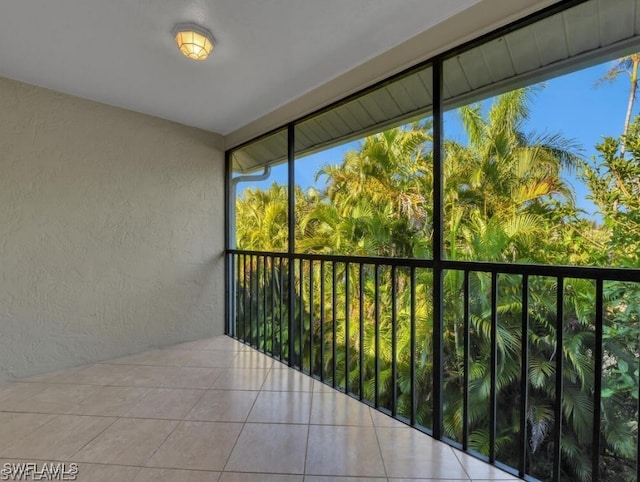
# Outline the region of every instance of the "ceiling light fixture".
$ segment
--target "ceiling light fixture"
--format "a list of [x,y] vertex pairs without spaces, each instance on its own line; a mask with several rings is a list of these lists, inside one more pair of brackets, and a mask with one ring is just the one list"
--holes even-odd
[[175,26],[173,30],[173,35],[177,45],[182,54],[191,59],[200,61],[206,59],[214,48],[215,43],[212,35],[207,29],[192,23],[182,23]]

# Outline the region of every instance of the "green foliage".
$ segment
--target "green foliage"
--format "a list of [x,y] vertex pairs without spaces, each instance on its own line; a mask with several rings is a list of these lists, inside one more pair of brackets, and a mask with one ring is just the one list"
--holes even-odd
[[[444,212],[445,254],[449,259],[551,264],[607,264],[639,268],[640,260],[640,122],[632,123],[624,140],[627,156],[619,155],[620,141],[606,138],[598,147],[602,159],[587,166],[573,142],[556,135],[540,136],[522,131],[532,92],[523,88],[498,97],[488,108],[477,104],[458,109],[469,143],[445,142]],[[397,399],[398,416],[410,420],[413,401],[417,425],[433,428],[433,343],[432,271],[426,268],[415,271],[415,307],[412,303],[410,270],[383,266],[332,263],[306,262],[295,267],[295,300],[288,301],[288,278],[261,278],[267,299],[256,298],[247,279],[239,280],[245,302],[238,311],[238,321],[246,325],[247,313],[256,313],[251,335],[266,351],[294,359],[302,368],[386,409]],[[318,175],[326,180],[326,190],[296,191],[296,249],[304,253],[361,255],[406,258],[430,258],[433,230],[431,124],[425,122],[388,130],[365,138],[357,150],[348,152],[340,164],[324,166]],[[564,320],[557,320],[557,278],[529,278],[528,351],[527,472],[545,481],[552,473],[554,406],[557,397],[562,396],[562,480],[590,481],[595,379],[595,284],[590,280],[568,279],[564,280]],[[601,438],[604,449],[600,480],[624,480],[634,472],[637,431],[638,368],[640,329],[640,283],[611,282],[605,282]],[[523,304],[521,276],[499,275],[497,298],[497,460],[516,465],[519,435]],[[469,444],[472,449],[488,455],[489,429],[491,334],[491,275],[473,271],[469,277]],[[446,270],[443,278],[444,435],[460,442],[463,436],[464,330],[464,277],[461,271]],[[246,191],[238,203],[237,238],[239,248],[269,251],[286,251],[287,192],[275,183],[266,191]],[[581,218],[562,174],[563,169],[581,170],[603,220],[602,225]],[[556,394],[557,325],[563,327],[563,394]],[[295,332],[287,333],[288,305],[294,306]],[[415,319],[415,358],[411,361],[412,311]],[[288,354],[289,336],[294,340],[295,352]],[[412,361],[414,365],[415,393],[411,393]],[[271,299],[284,300],[271,310]],[[391,373],[394,362],[398,368],[395,381]],[[247,276],[260,268],[252,265]]]
[[[636,119],[629,127],[628,134],[620,139],[606,138],[596,147],[600,155],[600,160],[584,166],[584,178],[590,190],[590,197],[598,207],[603,216],[607,234],[606,246],[609,264],[627,267],[639,267],[640,261],[640,119]],[[619,153],[622,144],[626,147],[624,156]]]

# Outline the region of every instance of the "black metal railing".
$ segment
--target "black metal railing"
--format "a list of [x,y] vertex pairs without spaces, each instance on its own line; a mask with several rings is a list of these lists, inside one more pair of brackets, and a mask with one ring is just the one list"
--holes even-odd
[[520,477],[543,480],[638,480],[638,385],[640,277],[637,271],[620,269],[342,256],[291,254],[230,250],[227,255],[228,334],[283,362],[410,425]]

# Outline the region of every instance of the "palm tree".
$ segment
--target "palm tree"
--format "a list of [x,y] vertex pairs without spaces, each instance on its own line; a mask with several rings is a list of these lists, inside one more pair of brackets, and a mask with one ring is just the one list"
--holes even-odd
[[549,253],[536,253],[535,240],[553,228],[548,221],[558,203],[573,205],[570,188],[561,177],[562,169],[572,169],[581,162],[574,143],[559,136],[538,136],[524,133],[522,127],[529,114],[530,89],[520,89],[496,97],[485,117],[481,103],[459,108],[460,118],[469,143],[464,145],[451,141],[445,142],[445,245],[449,258],[494,261],[532,261],[543,262]]
[[286,252],[288,242],[287,224],[288,214],[288,194],[287,187],[274,182],[267,190],[255,189],[246,189],[236,201],[236,233],[238,249],[262,251],[273,251]]
[[[430,151],[428,147],[431,140],[430,124],[417,124],[391,129],[364,139],[358,151],[349,151],[341,164],[325,166],[318,174],[327,178],[326,191],[309,199],[313,207],[301,217],[301,229],[305,236],[300,245],[303,250],[314,252],[355,254],[400,257],[429,256],[431,190]],[[319,243],[318,237],[325,241]]]
[[[638,84],[638,71],[640,64],[640,53],[635,53],[630,55],[622,57],[616,61],[612,67],[607,72],[595,85],[599,85],[605,82],[614,82],[620,74],[626,74],[629,76],[630,84],[629,94],[622,136],[626,139],[631,121],[632,113],[635,102]],[[623,158],[627,147],[623,141],[621,144],[621,155]]]

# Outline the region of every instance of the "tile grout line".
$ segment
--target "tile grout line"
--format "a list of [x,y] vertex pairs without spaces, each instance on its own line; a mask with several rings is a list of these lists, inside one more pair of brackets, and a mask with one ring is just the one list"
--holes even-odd
[[[264,379],[252,404],[251,409],[247,413],[246,417],[242,423],[242,427],[239,432],[237,437],[230,451],[220,472],[220,476],[218,480],[222,479],[222,474],[224,473],[230,459],[245,428],[248,419],[259,397],[263,387],[268,377],[271,372],[272,368],[269,368],[266,375]],[[229,423],[228,421],[224,423]]]
[[[135,481],[135,480],[143,469],[145,467],[139,466],[141,467],[136,466],[138,469],[130,480],[129,482],[131,482]],[[78,471],[80,468],[80,464],[78,464]]]
[[[146,465],[154,456],[158,451],[167,441],[179,426],[184,422],[184,417],[182,421],[176,421],[178,422],[157,447],[153,451],[149,457],[145,460],[141,467],[146,467]],[[198,399],[187,412],[184,416],[188,416],[189,413],[202,398],[206,392],[206,388],[202,393]],[[210,387],[215,381],[217,377],[212,381]],[[125,416],[120,418],[126,418]]]
[[307,459],[309,451],[309,444],[311,424],[311,418],[313,411],[313,407],[315,396],[314,387],[315,389],[315,380],[313,380],[311,386],[311,401],[309,409],[309,415],[307,427],[307,439],[305,449],[304,461],[303,474],[303,482],[307,477]]
[[389,475],[386,466],[382,449],[380,441],[378,434],[378,429],[373,418],[372,412],[370,407],[368,407],[368,412],[372,425],[376,439],[377,444],[384,472],[384,475],[387,480],[389,480]]
[[[134,417],[127,417],[127,414],[130,412],[147,398],[156,388],[144,387],[140,387],[143,388],[147,388],[147,393],[144,394],[140,399],[136,401],[134,405],[121,415],[122,418],[136,418]],[[120,387],[116,387],[114,388],[118,388]]]
[[[143,466],[119,463],[121,464],[102,462],[73,462],[72,457],[66,458],[52,458],[30,457],[29,460],[40,462],[56,462],[65,463],[65,462],[90,465],[94,465],[110,467],[116,467],[137,468],[141,469],[148,468]],[[11,459],[15,459],[17,460],[24,459],[24,457],[12,457],[0,456],[0,459],[10,460]],[[204,471],[205,470],[193,469],[175,469],[179,470]],[[156,468],[154,467],[148,467],[151,468]]]
[[[297,422],[249,421],[245,419],[244,421],[229,421],[221,420],[199,419],[171,418],[146,417],[140,416],[112,415],[61,413],[33,412],[5,411],[0,411],[0,413],[23,414],[44,415],[48,415],[56,418],[60,416],[81,417],[106,418],[120,418],[128,420],[148,420],[163,421],[186,422],[213,423],[225,423],[242,424],[246,423],[258,425],[301,425],[324,426],[351,427],[371,427],[367,425],[326,424],[303,422]],[[267,391],[267,393],[311,393],[309,392],[283,392]],[[38,428],[50,423],[52,421],[48,421],[36,428]],[[257,390],[242,390],[248,391],[257,392]],[[238,391],[236,390],[223,390],[226,391]],[[210,391],[208,390],[201,390],[204,392]]]
[[[49,415],[53,417],[49,420],[39,425],[32,430],[20,437],[15,441],[8,445],[4,447],[0,451],[0,457],[4,458],[4,457],[1,453],[12,447],[17,443],[21,441],[28,436],[34,433],[38,430],[48,425],[54,421],[60,415],[56,414],[48,414],[32,413],[36,415]],[[30,413],[32,412],[0,412],[1,413]]]
[[456,450],[452,447],[450,447],[451,452],[452,451],[455,458],[458,463],[464,472],[466,474],[469,481],[472,481],[473,479],[470,474],[466,467],[462,463],[459,457],[458,456],[457,450]]
[[[73,453],[69,458],[71,459],[76,456],[80,452],[121,419],[130,420],[134,419],[147,420],[158,420],[160,419],[155,419],[136,417],[126,417],[126,414],[116,416],[114,421],[93,437],[86,443]],[[142,469],[147,463],[180,425],[182,421],[181,420],[161,419],[164,421],[170,421],[177,422],[172,429],[162,441],[154,450],[150,456],[145,460],[143,464],[139,466]],[[147,394],[138,401],[140,401],[148,396],[154,388],[148,387],[143,388],[150,388]],[[203,397],[206,392],[206,388],[201,394],[198,401]],[[197,402],[196,401],[189,411],[194,407]],[[112,385],[102,385],[103,387]],[[70,415],[73,416],[82,416],[80,415]],[[165,387],[157,387],[161,389]],[[215,383],[215,380],[210,383]]]
[[[114,420],[109,424],[102,430],[94,436],[77,450],[68,458],[71,459],[74,457],[88,445],[101,435],[120,419],[120,417],[114,417]],[[103,418],[107,418],[109,417],[105,417]]]
[[169,438],[181,424],[180,420],[178,422],[168,434],[162,441],[153,451],[151,455],[147,458],[141,466],[141,467],[146,468],[146,464],[150,461],[157,452],[166,442]]

